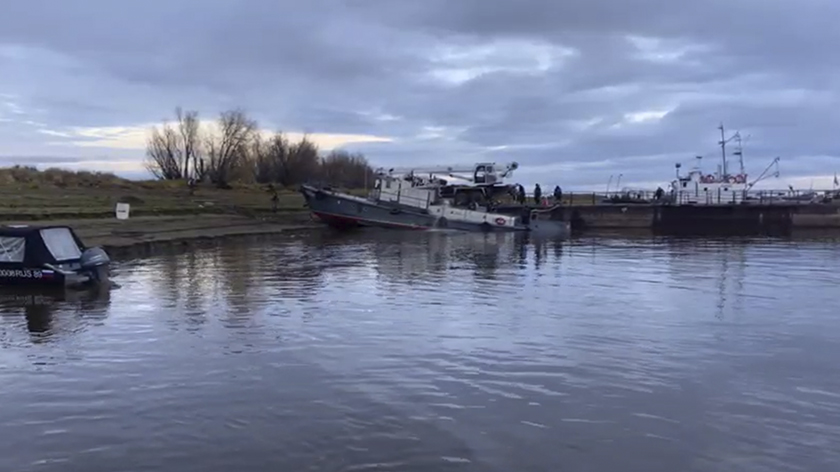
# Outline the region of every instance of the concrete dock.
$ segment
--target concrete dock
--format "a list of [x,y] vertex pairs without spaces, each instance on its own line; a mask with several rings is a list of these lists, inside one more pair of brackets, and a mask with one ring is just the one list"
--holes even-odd
[[784,233],[799,229],[840,230],[840,205],[834,204],[749,204],[727,205],[672,205],[650,204],[611,204],[565,205],[555,209],[551,217],[571,222],[572,229],[576,231],[597,230],[648,229],[658,233],[679,234],[746,234],[770,232],[775,233],[780,232]]

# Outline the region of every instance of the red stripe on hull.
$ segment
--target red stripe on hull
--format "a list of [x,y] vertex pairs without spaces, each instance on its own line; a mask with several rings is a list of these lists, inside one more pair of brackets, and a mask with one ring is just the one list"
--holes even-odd
[[369,220],[342,215],[313,211],[312,213],[324,222],[330,226],[343,229],[364,226],[370,226],[405,229],[422,230],[430,229],[428,227],[395,223],[389,222],[385,222],[374,220]]

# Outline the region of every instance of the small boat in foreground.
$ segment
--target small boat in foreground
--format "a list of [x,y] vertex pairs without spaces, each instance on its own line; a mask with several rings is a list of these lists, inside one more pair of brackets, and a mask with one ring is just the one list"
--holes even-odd
[[[421,230],[442,229],[469,231],[527,231],[546,235],[566,236],[571,231],[569,222],[552,219],[553,208],[531,208],[524,206],[502,212],[496,209],[496,196],[511,193],[511,186],[501,182],[519,166],[514,162],[507,165],[504,171],[496,171],[496,163],[481,163],[460,168],[455,166],[378,170],[374,190],[366,197],[339,192],[329,187],[303,185],[300,189],[312,214],[327,225],[341,229],[360,227],[377,227]],[[463,181],[467,184],[454,184],[441,177]]]
[[23,285],[76,287],[84,287],[109,281],[110,258],[102,247],[86,247],[70,227],[55,225],[51,226],[19,225],[17,226],[0,226],[0,286]]

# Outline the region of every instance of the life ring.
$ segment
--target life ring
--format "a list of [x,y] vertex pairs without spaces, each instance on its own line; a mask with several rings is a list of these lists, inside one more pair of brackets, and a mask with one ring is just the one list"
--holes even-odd
[[506,221],[505,218],[499,217],[498,216],[495,220],[495,223],[498,225],[505,225]]

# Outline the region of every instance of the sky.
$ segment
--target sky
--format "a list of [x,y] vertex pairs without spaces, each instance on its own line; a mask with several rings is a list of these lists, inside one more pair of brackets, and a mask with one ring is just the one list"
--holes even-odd
[[285,131],[294,139],[306,133],[325,150],[340,148],[364,153],[374,165],[405,166],[519,162],[513,181],[567,188],[604,188],[611,176],[622,175],[622,186],[656,186],[672,180],[676,161],[689,168],[698,154],[710,172],[720,163],[719,124],[743,135],[747,171],[755,177],[778,155],[781,177],[763,182],[774,187],[831,187],[834,173],[840,169],[840,56],[835,49],[840,42],[840,3],[836,0],[707,0],[692,3],[669,0],[250,0],[77,0],[6,1],[0,20],[0,166],[18,164],[112,171],[131,178],[142,178],[145,137],[150,126],[172,118],[176,106],[198,111],[203,120],[213,120],[221,110],[241,108],[258,121],[262,129]]

